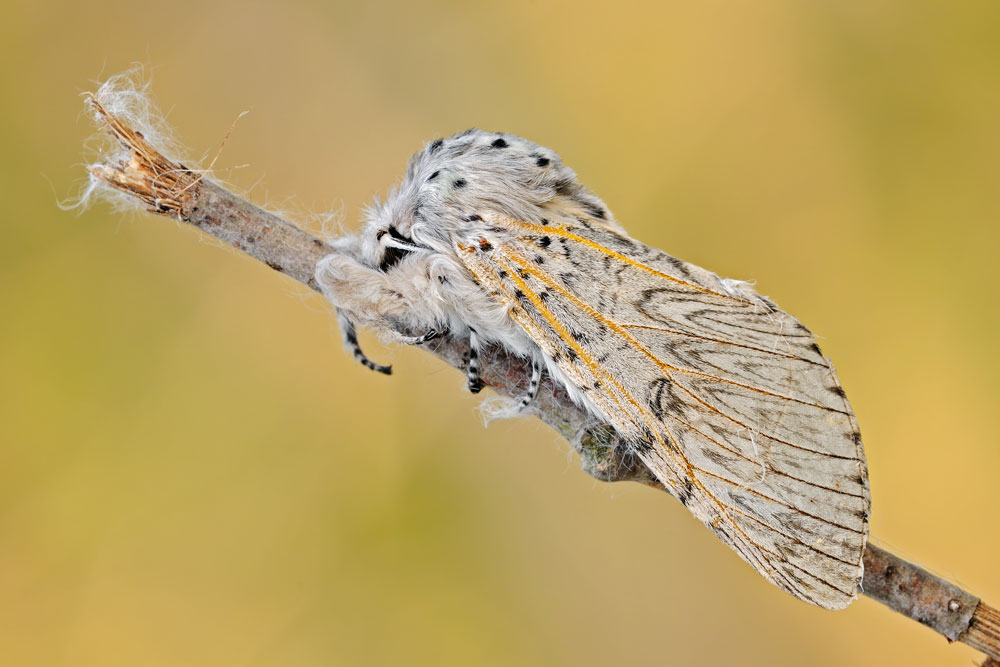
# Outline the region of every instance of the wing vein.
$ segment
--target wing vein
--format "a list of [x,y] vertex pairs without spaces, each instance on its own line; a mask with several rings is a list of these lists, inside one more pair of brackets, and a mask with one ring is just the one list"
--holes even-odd
[[[751,458],[732,448],[718,441],[686,421],[670,413],[669,417],[703,438],[720,448],[746,461],[755,465],[762,465],[761,462]],[[834,493],[847,496],[862,499],[866,497],[862,494],[857,494],[847,491],[830,487],[810,481],[776,469],[772,466],[768,466],[766,471],[798,482]]]
[[632,329],[638,329],[658,331],[726,345],[738,347],[770,355],[820,366],[826,368],[826,364],[822,364],[814,361],[793,355],[784,354],[773,350],[769,350],[728,340],[711,337],[669,328],[638,324],[620,324],[623,328]]
[[743,305],[753,305],[748,301],[696,285],[655,269],[583,237],[577,235],[563,227],[542,226],[508,218],[504,218],[502,222],[513,227],[545,235],[553,235],[568,239],[619,260],[624,263],[690,289],[739,303]]
[[863,534],[861,531],[818,516],[799,508],[769,496],[757,490],[702,468],[694,468],[699,472],[732,486],[741,489],[758,496],[765,500],[769,501],[786,508],[800,513],[808,517],[842,530],[857,534]]
[[[806,542],[800,538],[787,534],[764,521],[734,506],[727,503],[722,503],[727,507],[736,513],[742,515],[769,530],[787,539],[791,540],[820,555],[849,566],[854,567],[858,565],[858,563],[848,561],[826,552]],[[832,586],[828,581],[827,583]]]

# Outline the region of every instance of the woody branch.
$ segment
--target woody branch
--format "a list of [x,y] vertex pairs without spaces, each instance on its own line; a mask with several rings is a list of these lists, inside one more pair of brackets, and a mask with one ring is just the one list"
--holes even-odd
[[[128,159],[107,161],[91,168],[92,177],[145,203],[151,212],[172,216],[195,226],[318,292],[313,273],[318,260],[336,251],[325,242],[215,184],[187,167],[167,159],[137,131],[107,110],[96,97],[87,98],[102,128],[116,139],[127,152]],[[864,557],[863,593],[902,614],[929,627],[950,640],[962,642],[1000,661],[1000,612],[973,595],[870,543]],[[566,392],[546,379],[534,405],[534,414],[573,444],[587,473],[603,481],[634,481],[663,489],[611,429],[600,424],[570,400]],[[482,380],[499,394],[511,398],[522,396],[531,365],[497,346],[483,352]],[[464,369],[468,354],[468,342],[445,335],[423,347],[453,367]]]

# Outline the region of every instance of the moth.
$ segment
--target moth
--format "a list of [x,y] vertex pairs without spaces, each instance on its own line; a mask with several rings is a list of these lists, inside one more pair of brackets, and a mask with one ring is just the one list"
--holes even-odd
[[384,373],[390,370],[369,360],[357,344],[355,325],[369,326],[386,338],[408,344],[421,344],[444,332],[469,338],[468,387],[479,391],[479,352],[484,344],[500,345],[532,362],[532,376],[520,406],[527,407],[535,397],[542,372],[566,389],[572,399],[615,429],[652,474],[704,524],[771,583],[801,599],[824,608],[844,608],[859,594],[870,507],[867,468],[858,425],[835,371],[806,327],[744,282],[726,279],[630,238],[603,201],[587,190],[553,151],[512,135],[472,130],[432,142],[410,159],[403,182],[370,208],[362,232],[338,239],[335,252],[319,262],[315,279],[336,309],[347,347],[365,366]]

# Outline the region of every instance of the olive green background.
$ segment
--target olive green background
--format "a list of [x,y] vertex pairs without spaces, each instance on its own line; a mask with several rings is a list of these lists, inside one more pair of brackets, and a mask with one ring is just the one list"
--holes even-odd
[[757,279],[758,288],[819,333],[858,414],[870,463],[874,541],[1000,603],[997,471],[1000,466],[996,269],[1000,138],[1000,6],[994,1],[589,3],[239,3],[6,3],[0,38],[0,665],[846,665],[969,665],[976,655],[864,598],[839,614],[812,608],[769,586],[667,495],[635,485],[604,485],[582,474],[567,444],[533,419],[499,422],[485,429],[459,374],[424,353],[369,344],[371,356],[396,364],[392,378],[367,372],[341,351],[328,307],[307,289],[169,219],[96,206],[77,216],[55,206],[84,180],[82,143],[92,133],[79,93],[140,61],[181,142],[211,159],[239,112],[251,108],[226,145],[215,171],[240,191],[318,232],[321,212],[340,211],[346,228],[356,228],[362,206],[401,177],[406,160],[423,142],[473,126],[517,133],[558,151],[636,237],[726,276]]

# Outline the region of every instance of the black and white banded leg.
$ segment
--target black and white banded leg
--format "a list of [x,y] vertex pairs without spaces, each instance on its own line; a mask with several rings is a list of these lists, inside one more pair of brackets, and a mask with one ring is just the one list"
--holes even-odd
[[336,311],[338,323],[341,331],[345,347],[354,357],[359,363],[372,370],[383,374],[390,375],[392,371],[391,366],[377,364],[369,359],[362,351],[358,342],[355,326],[352,320],[341,310],[337,309]]
[[471,393],[479,393],[482,389],[484,385],[479,375],[479,358],[480,346],[478,334],[475,330],[470,328],[470,344],[469,363],[467,369],[468,388]]
[[436,329],[431,329],[421,336],[405,336],[400,338],[401,343],[409,345],[419,345],[439,337],[440,333]]
[[517,410],[522,410],[528,407],[534,401],[538,394],[542,370],[542,364],[536,359],[532,361],[532,373],[527,393],[521,400]]

